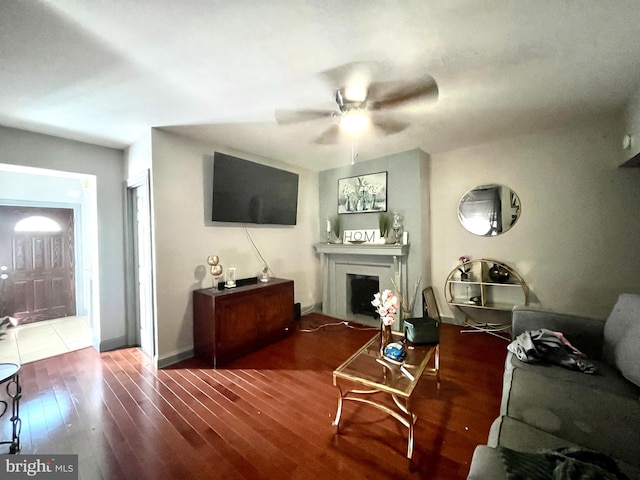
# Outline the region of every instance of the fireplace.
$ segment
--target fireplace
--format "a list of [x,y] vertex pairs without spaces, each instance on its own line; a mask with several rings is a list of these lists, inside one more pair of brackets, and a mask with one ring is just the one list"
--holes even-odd
[[361,314],[369,316],[375,319],[379,316],[371,302],[375,293],[379,292],[379,277],[358,275],[348,275],[350,288],[350,295],[347,296],[349,300],[351,313],[356,315]]
[[[370,244],[355,245],[339,244],[316,244],[315,249],[321,256],[323,281],[323,295],[322,312],[326,315],[367,324],[378,325],[377,315],[362,312],[354,313],[351,300],[353,289],[352,280],[356,278],[377,279],[377,288],[367,300],[369,304],[373,293],[387,289],[395,291],[394,283],[401,289],[406,289],[407,281],[407,271],[406,262],[410,245],[392,245]],[[402,329],[401,322],[395,322],[394,329]],[[363,299],[357,299],[357,303],[363,306],[365,302],[363,293]],[[367,280],[368,287],[372,288]]]

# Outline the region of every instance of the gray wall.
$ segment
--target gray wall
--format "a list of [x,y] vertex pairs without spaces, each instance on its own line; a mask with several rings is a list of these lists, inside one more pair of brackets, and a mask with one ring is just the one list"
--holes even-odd
[[[430,222],[429,193],[429,156],[420,150],[414,150],[320,172],[319,177],[319,221],[318,242],[326,242],[326,219],[337,215],[338,179],[387,171],[387,212],[399,211],[404,217],[405,230],[409,233],[410,249],[408,259],[408,285],[411,291],[422,274],[420,291],[431,283],[430,248],[430,239],[429,226]],[[364,229],[378,229],[379,213],[340,214],[343,230]],[[414,308],[414,315],[421,315],[421,300],[417,299]]]
[[4,127],[0,127],[0,163],[95,175],[97,183],[97,194],[100,300],[100,345],[102,349],[110,349],[124,345],[126,341],[125,332],[126,319],[124,294],[125,290],[124,259],[124,164],[122,151]]

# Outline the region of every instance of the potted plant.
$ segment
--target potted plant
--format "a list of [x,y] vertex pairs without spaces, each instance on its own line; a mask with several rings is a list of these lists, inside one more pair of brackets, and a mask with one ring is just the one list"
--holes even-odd
[[341,235],[342,231],[341,222],[341,218],[338,214],[331,219],[331,227],[332,231],[335,236],[334,244],[335,243],[342,243]]
[[389,238],[389,234],[391,223],[391,218],[389,214],[383,212],[379,214],[379,224],[380,236],[384,239],[385,243],[394,243],[395,239]]

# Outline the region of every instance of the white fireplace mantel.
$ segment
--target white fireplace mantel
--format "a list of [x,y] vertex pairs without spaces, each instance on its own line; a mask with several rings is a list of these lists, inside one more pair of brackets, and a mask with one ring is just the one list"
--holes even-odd
[[323,278],[323,297],[322,310],[324,314],[347,320],[351,319],[352,315],[347,306],[350,296],[350,286],[348,282],[349,275],[359,275],[376,276],[379,280],[380,290],[389,289],[395,291],[393,281],[404,293],[407,285],[407,261],[409,250],[409,244],[362,244],[358,245],[346,244],[332,244],[322,243],[315,245],[316,252],[320,254]]

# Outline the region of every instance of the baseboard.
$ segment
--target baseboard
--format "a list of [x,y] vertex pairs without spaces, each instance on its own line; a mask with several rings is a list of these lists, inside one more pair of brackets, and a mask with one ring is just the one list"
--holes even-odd
[[455,325],[462,326],[463,324],[460,319],[454,318],[456,317],[445,317],[441,316],[441,319],[442,323]]
[[301,313],[303,316],[305,315],[313,312],[318,313],[322,313],[322,304],[320,303],[315,303],[315,304],[304,306],[301,307]]
[[158,358],[158,368],[163,368],[187,359],[194,357],[194,348],[189,348],[182,351],[175,352]]
[[105,352],[127,347],[128,345],[126,336],[122,336],[100,342],[99,347],[99,352]]

